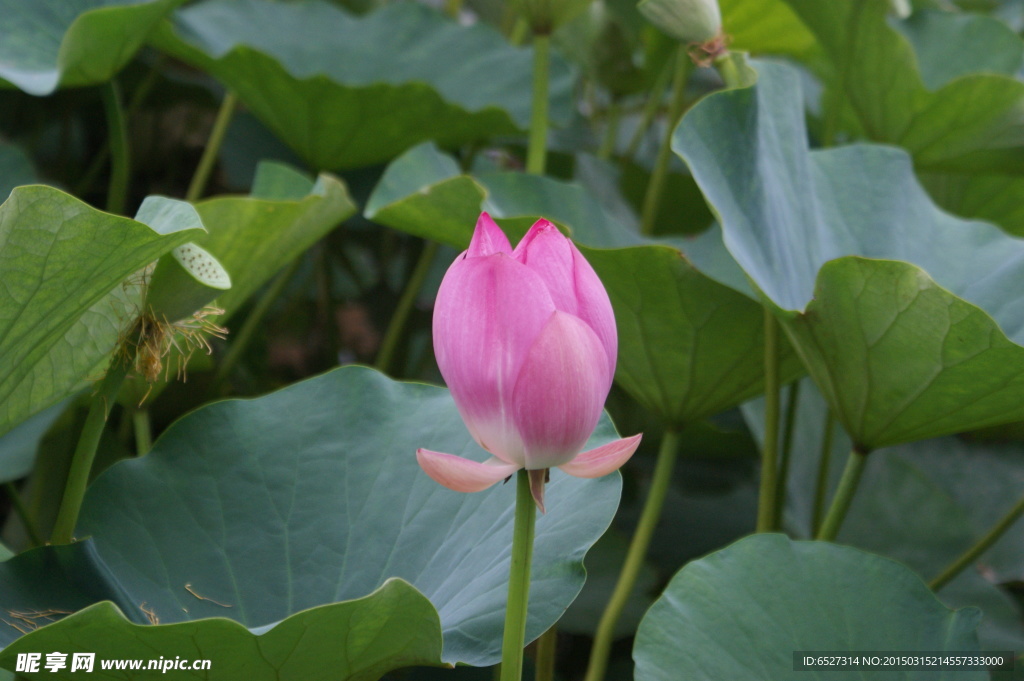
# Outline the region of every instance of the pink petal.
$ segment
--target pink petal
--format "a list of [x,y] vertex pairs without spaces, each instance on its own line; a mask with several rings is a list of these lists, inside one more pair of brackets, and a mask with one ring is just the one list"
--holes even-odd
[[482,212],[479,217],[467,252],[468,256],[484,256],[499,253],[510,254],[512,250],[510,243],[502,230],[486,212]]
[[506,462],[520,465],[524,463],[523,446],[512,418],[512,396],[517,376],[531,346],[555,308],[546,286],[538,274],[503,253],[477,257],[459,257],[445,275],[436,300],[433,321],[434,351],[440,371],[471,434],[483,448]]
[[418,464],[431,478],[443,486],[458,492],[477,492],[485,489],[515,473],[520,467],[513,464],[508,464],[494,458],[482,463],[449,454],[422,449],[416,451]]
[[610,384],[605,353],[597,336],[586,323],[568,313],[555,310],[534,342],[516,380],[513,398],[513,418],[525,448],[525,468],[530,469],[547,468],[567,463],[578,453],[593,431],[601,414]]
[[573,476],[584,478],[592,478],[601,477],[620,468],[633,454],[641,441],[642,433],[631,437],[620,439],[580,454],[571,461],[560,466],[561,470]]
[[608,358],[609,370],[609,381],[614,376],[617,354],[617,333],[614,315],[608,295],[597,274],[571,241],[547,220],[538,220],[530,229],[513,252],[512,257],[539,274],[548,286],[557,309],[578,317],[588,324],[600,340]]

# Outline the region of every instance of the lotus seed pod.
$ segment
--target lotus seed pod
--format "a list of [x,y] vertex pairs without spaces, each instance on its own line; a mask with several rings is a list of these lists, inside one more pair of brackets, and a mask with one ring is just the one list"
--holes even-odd
[[641,0],[638,5],[638,10],[656,27],[681,42],[702,44],[718,36],[721,30],[721,15],[717,0]]
[[159,260],[150,280],[146,300],[146,306],[156,319],[173,323],[190,316],[204,307],[223,291],[231,287],[230,277],[215,257],[195,244],[187,243],[174,249]]

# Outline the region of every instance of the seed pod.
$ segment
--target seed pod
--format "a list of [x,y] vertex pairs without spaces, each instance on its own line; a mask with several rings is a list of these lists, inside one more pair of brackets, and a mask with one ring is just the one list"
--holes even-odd
[[638,10],[656,27],[681,42],[699,44],[704,43],[718,36],[721,31],[721,15],[717,0],[641,0],[638,5]]

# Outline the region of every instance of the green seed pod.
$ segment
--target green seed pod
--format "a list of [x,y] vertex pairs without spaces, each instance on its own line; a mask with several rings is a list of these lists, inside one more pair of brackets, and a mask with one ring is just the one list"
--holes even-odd
[[534,33],[544,35],[549,34],[562,25],[579,14],[590,4],[591,0],[511,0],[511,4],[517,13],[525,19]]
[[717,0],[641,0],[638,5],[638,10],[656,27],[679,41],[686,43],[702,44],[718,36],[721,30],[721,15]]
[[150,279],[145,307],[157,320],[173,322],[189,317],[198,311],[231,286],[230,276],[211,254],[190,242],[176,248],[159,259]]

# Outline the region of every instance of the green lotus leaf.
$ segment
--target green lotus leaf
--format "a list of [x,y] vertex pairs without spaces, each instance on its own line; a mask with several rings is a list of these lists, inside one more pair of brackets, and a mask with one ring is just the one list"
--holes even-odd
[[[216,76],[240,97],[252,112],[314,168],[322,170],[348,169],[383,162],[430,138],[443,145],[456,145],[523,131],[529,124],[532,69],[531,50],[511,48],[498,33],[482,25],[461,27],[420,3],[393,3],[362,17],[354,17],[325,2],[280,3],[263,0],[209,0],[175,12],[173,25],[165,24],[153,39],[157,47]],[[569,119],[571,76],[566,63],[556,59],[552,65],[551,112],[555,122]]]
[[111,79],[134,55],[156,24],[183,0],[48,0],[44,2],[13,0],[0,0],[0,13],[5,18],[0,27],[0,83],[7,82],[32,95],[46,96],[63,87],[75,87],[102,83]]
[[[229,660],[251,655],[256,636],[266,637],[281,627],[299,627],[318,607],[368,596],[394,578],[408,582],[437,608],[428,619],[416,605],[394,610],[404,620],[379,631],[384,639],[411,637],[439,616],[445,651],[433,663],[495,664],[500,656],[513,523],[514,485],[501,485],[477,494],[457,494],[434,483],[415,463],[418,446],[481,459],[487,456],[470,438],[447,389],[395,382],[370,369],[347,366],[257,399],[221,401],[192,412],[166,430],[146,457],[117,463],[99,476],[88,490],[76,534],[91,541],[30,551],[0,565],[0,608],[22,612],[73,612],[101,600],[115,604],[83,611],[37,630],[31,639],[97,645],[112,658],[125,645],[167,637],[171,644],[189,630],[201,641],[217,641],[223,632],[237,632],[221,651]],[[583,556],[607,528],[618,505],[621,481],[617,474],[586,481],[554,471],[549,485],[547,513],[537,520],[527,639],[536,638],[560,617],[584,584]],[[334,648],[325,645],[300,663],[329,671]],[[106,639],[80,639],[77,633],[113,619],[124,620],[106,629]],[[591,440],[593,447],[618,437],[606,417]],[[20,631],[0,621],[0,644],[14,642]],[[334,615],[310,627],[308,635],[321,640]],[[161,623],[150,634],[128,624]],[[253,632],[227,628],[226,617]],[[3,653],[0,665],[13,665],[13,654]]]
[[[892,560],[831,543],[793,541],[782,535],[756,534],[680,569],[642,621],[633,647],[637,681],[686,679],[716,681],[729,678],[802,679],[835,679],[837,670],[795,671],[795,657],[799,651],[978,651],[976,628],[982,615],[975,607],[954,611],[943,606],[911,570]],[[847,677],[892,680],[913,679],[981,681],[988,678],[988,670],[967,670],[910,672],[896,669],[874,669],[869,672],[843,672]]]
[[0,277],[6,284],[0,288],[0,356],[5,357],[0,370],[0,434],[101,376],[120,336],[140,309],[140,281],[129,281],[133,274],[171,249],[202,233],[202,222],[190,204],[152,196],[143,203],[136,220],[111,215],[95,209],[62,191],[44,186],[17,187],[0,207]]
[[699,186],[722,222],[723,240],[733,258],[773,305],[799,355],[856,445],[863,450],[1024,418],[1024,313],[1013,294],[1024,271],[1024,245],[991,225],[957,219],[939,209],[917,183],[909,156],[899,149],[862,144],[811,153],[807,147],[797,74],[787,66],[759,64],[761,78],[754,87],[713,94],[693,108],[675,132],[674,149],[687,161]]

